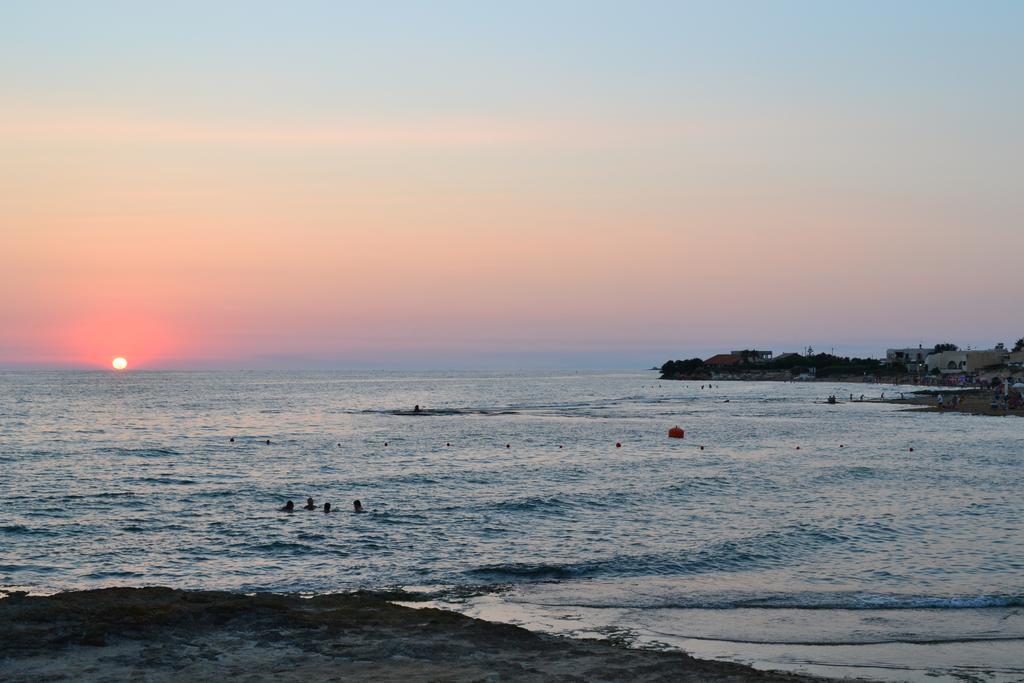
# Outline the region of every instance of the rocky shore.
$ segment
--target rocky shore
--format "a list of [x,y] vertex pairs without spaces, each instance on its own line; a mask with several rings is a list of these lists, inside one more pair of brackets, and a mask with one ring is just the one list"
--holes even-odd
[[164,588],[111,588],[44,596],[10,595],[0,601],[0,681],[196,680],[289,681],[365,680],[442,681],[799,681],[819,680],[793,675],[762,672],[736,664],[698,660],[683,653],[626,649],[606,641],[569,639],[534,633],[517,627],[478,620],[438,609],[414,609],[390,603],[388,595],[360,593],[314,596],[187,591]]

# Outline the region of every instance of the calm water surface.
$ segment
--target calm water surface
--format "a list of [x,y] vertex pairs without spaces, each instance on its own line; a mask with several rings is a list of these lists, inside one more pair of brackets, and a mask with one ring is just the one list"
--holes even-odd
[[[654,373],[613,374],[31,373],[0,373],[0,585],[38,591],[130,585],[320,592],[391,586],[429,587],[446,607],[563,633],[616,635],[640,644],[678,646],[702,655],[836,674],[853,673],[900,680],[933,673],[1018,681],[1024,668],[1024,419],[912,413],[880,402],[824,404],[825,395],[894,393],[892,386],[722,382],[710,389],[691,382],[659,382]],[[334,504],[339,513],[276,511],[288,498],[301,505],[307,496]],[[400,415],[416,403],[443,414]],[[665,438],[675,423],[687,429],[685,440]],[[370,512],[358,516],[349,510],[357,497]]]

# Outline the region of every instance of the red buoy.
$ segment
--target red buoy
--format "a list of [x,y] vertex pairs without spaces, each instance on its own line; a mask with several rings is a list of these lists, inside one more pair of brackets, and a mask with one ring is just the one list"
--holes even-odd
[[668,437],[673,438],[684,438],[685,434],[684,430],[678,426],[674,426],[668,430]]
[[616,442],[615,446],[617,447],[615,448],[621,448],[621,444],[620,442]]

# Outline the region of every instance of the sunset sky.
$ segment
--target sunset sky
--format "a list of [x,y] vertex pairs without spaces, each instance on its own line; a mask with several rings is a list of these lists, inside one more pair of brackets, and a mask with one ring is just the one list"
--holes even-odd
[[1024,337],[1024,2],[505,3],[175,2],[7,2],[0,11],[0,366],[108,367],[113,356],[125,356],[134,368],[299,367],[647,366],[663,360],[745,347],[881,354],[886,346],[948,341],[985,346]]

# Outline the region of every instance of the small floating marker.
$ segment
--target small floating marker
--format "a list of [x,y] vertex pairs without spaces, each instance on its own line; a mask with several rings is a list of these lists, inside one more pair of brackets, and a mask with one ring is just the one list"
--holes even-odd
[[800,446],[796,446],[796,450],[800,450],[801,448]]
[[914,452],[914,448],[912,447],[910,447],[909,450],[909,452]]
[[387,447],[389,444],[389,442],[384,442],[384,446]]
[[446,442],[446,446],[449,447],[451,446],[451,443],[450,442]]
[[843,448],[845,447],[844,444],[840,444],[839,447],[839,448]]
[[559,445],[559,449],[563,449],[563,445]]
[[341,444],[339,443],[337,443],[337,447],[341,447]]
[[685,438],[685,431],[677,425],[667,431],[670,438]]
[[510,449],[510,444],[506,444],[506,448],[509,449]]
[[616,442],[615,447],[617,448],[621,448],[622,446],[621,442]]

